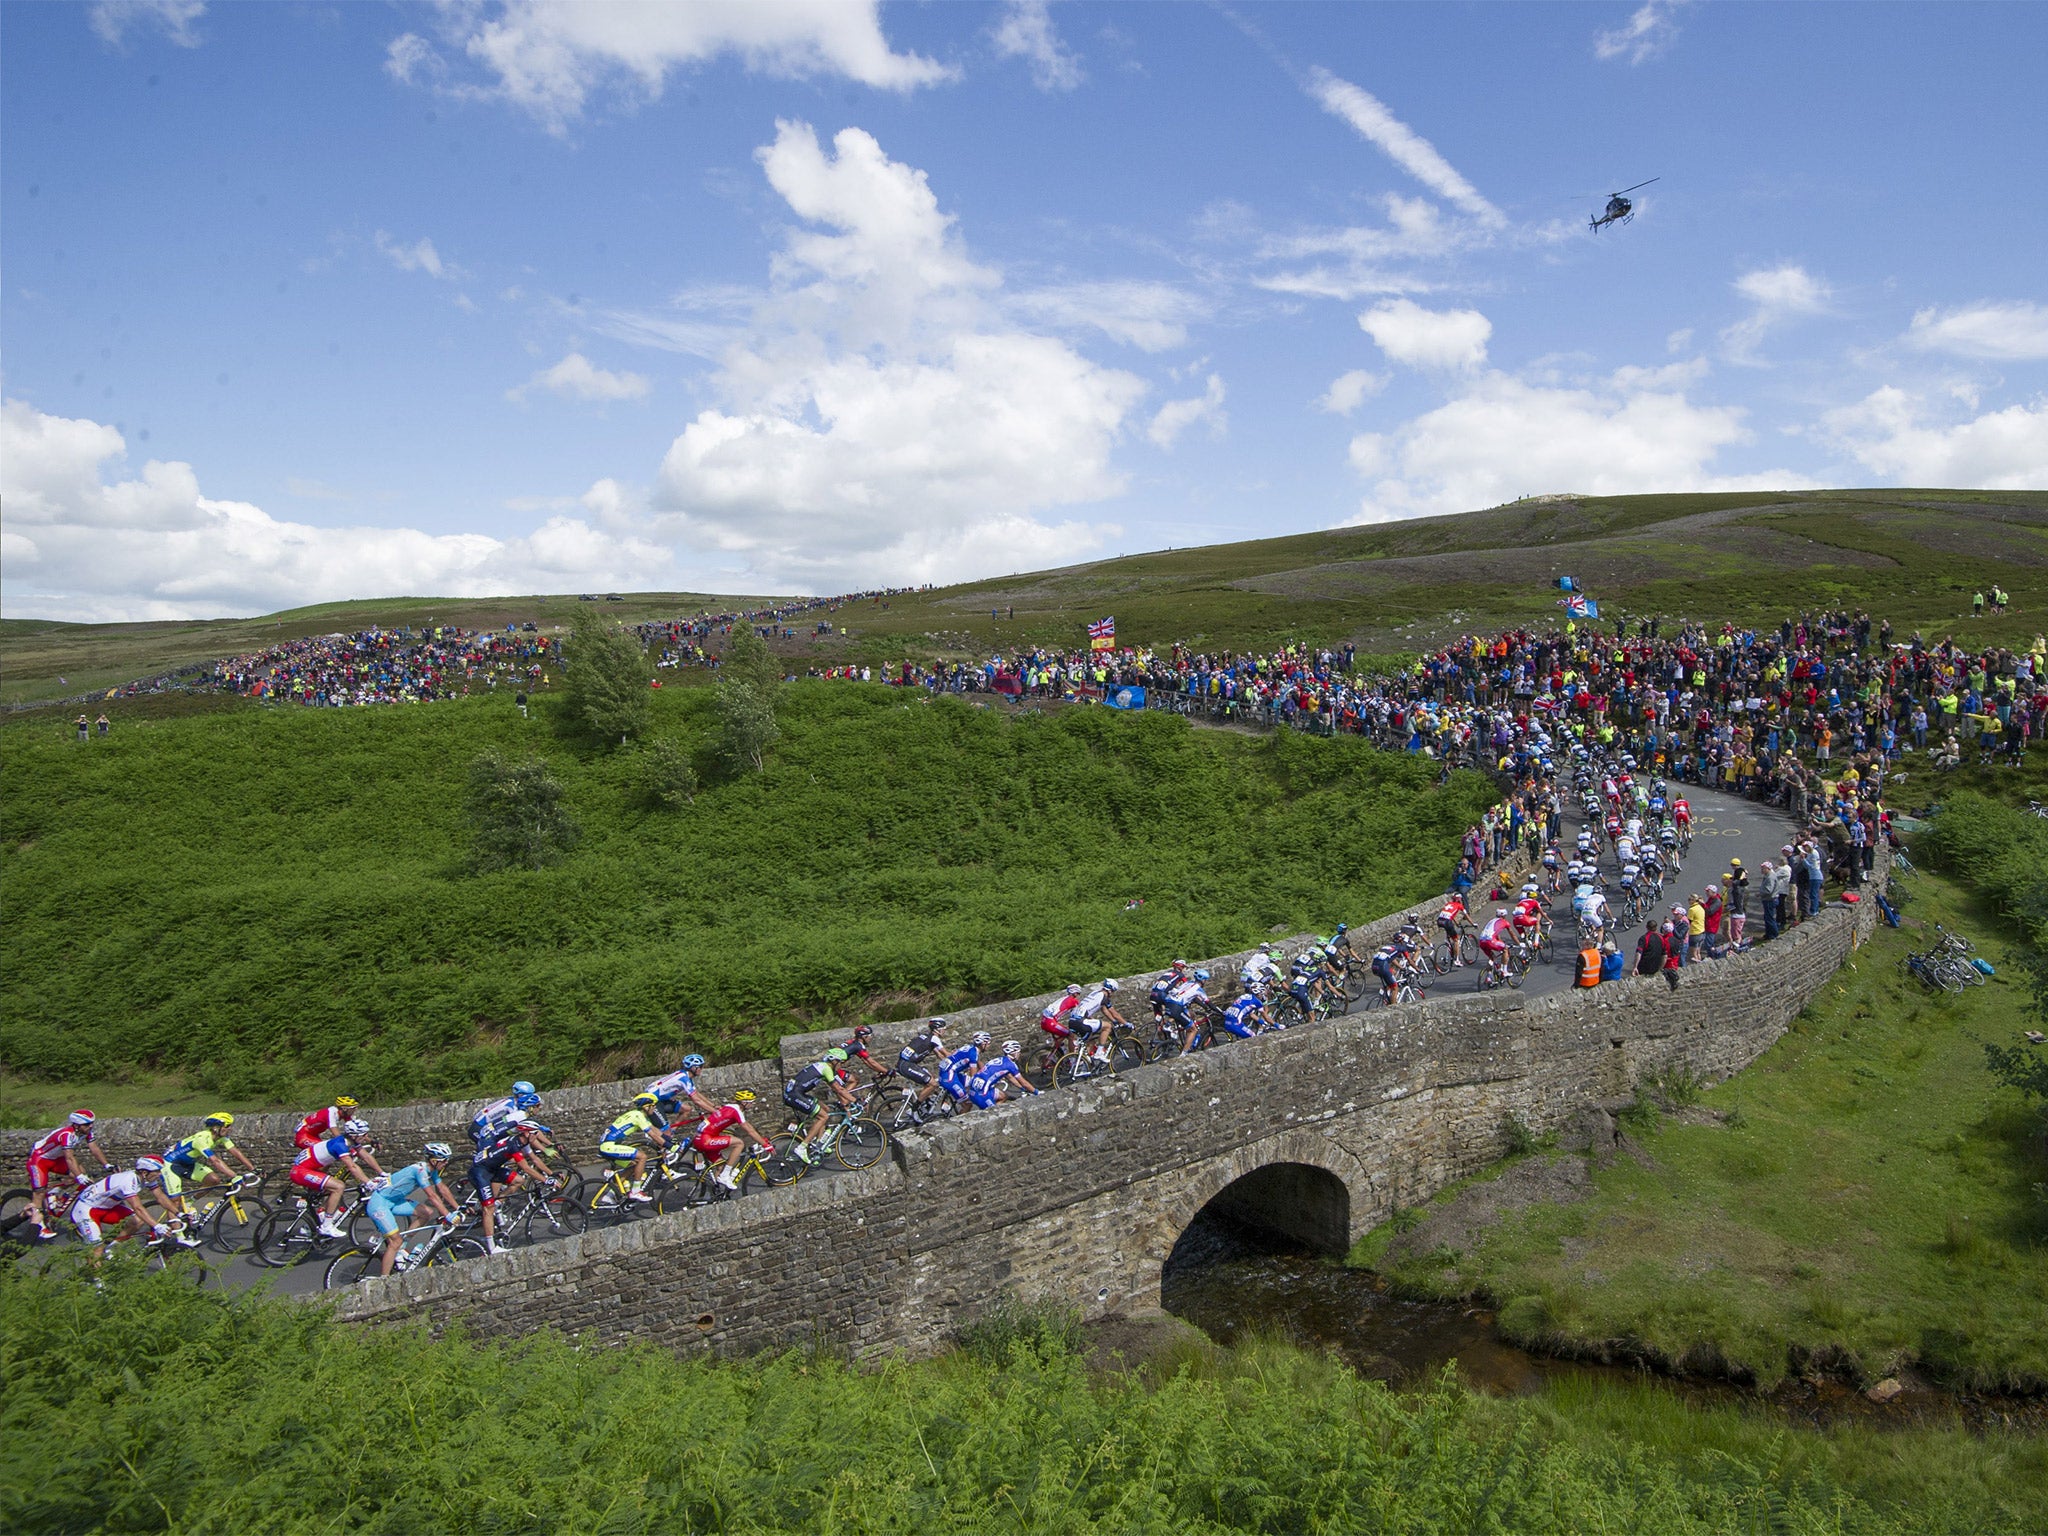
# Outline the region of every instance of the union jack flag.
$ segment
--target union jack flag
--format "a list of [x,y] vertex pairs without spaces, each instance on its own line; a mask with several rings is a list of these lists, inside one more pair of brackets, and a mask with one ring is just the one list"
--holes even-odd
[[1115,631],[1115,621],[1112,615],[1099,621],[1091,622],[1088,627],[1088,634],[1091,639],[1113,638]]

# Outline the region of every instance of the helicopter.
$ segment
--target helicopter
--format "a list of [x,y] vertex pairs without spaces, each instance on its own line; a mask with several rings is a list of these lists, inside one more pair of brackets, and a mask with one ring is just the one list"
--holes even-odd
[[1634,204],[1625,194],[1651,184],[1662,177],[1657,177],[1618,192],[1611,194],[1603,214],[1591,219],[1589,226],[1592,232],[1596,233],[1605,226],[1612,223],[1626,223],[1632,220],[1634,213]]

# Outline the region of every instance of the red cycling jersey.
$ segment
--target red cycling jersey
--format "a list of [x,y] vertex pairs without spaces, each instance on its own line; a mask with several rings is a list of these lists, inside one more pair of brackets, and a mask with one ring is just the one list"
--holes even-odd
[[311,1113],[304,1118],[294,1135],[295,1145],[302,1150],[309,1148],[315,1143],[339,1134],[348,1117],[337,1107],[331,1106]]
[[708,1156],[715,1156],[723,1152],[732,1144],[733,1138],[725,1133],[744,1121],[744,1114],[736,1104],[726,1104],[715,1109],[705,1116],[690,1144],[694,1149]]

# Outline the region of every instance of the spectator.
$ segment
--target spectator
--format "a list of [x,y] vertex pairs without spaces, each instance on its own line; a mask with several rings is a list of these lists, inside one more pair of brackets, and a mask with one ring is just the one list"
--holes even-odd
[[1669,988],[1674,991],[1679,987],[1679,972],[1683,962],[1684,942],[1671,922],[1660,925],[1660,935],[1665,952],[1663,974]]
[[82,743],[89,741],[90,722],[86,714],[82,713],[76,719],[77,739]]
[[1706,888],[1703,905],[1705,928],[1705,948],[1710,951],[1717,948],[1722,935],[1724,903],[1717,883],[1711,883]]
[[1744,946],[1750,879],[1739,857],[1731,859],[1729,871],[1725,881],[1726,899],[1726,917],[1729,928],[1729,940],[1732,947],[1740,951]]
[[1686,910],[1687,934],[1687,963],[1696,963],[1702,958],[1706,929],[1706,911],[1700,892],[1691,894]]
[[99,738],[107,738],[110,728],[110,721],[103,711],[96,720],[96,732]]
[[1603,982],[1621,979],[1626,971],[1626,958],[1620,954],[1616,945],[1610,940],[1602,943],[1599,978]]
[[1662,970],[1666,955],[1665,945],[1659,927],[1654,924],[1647,927],[1637,942],[1636,955],[1636,971],[1639,976],[1652,976]]

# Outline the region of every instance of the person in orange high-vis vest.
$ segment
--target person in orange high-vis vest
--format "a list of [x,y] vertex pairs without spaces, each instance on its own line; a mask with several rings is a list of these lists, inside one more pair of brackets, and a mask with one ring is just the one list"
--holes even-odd
[[1593,987],[1599,984],[1601,977],[1602,956],[1599,948],[1590,946],[1580,951],[1578,959],[1577,987]]

